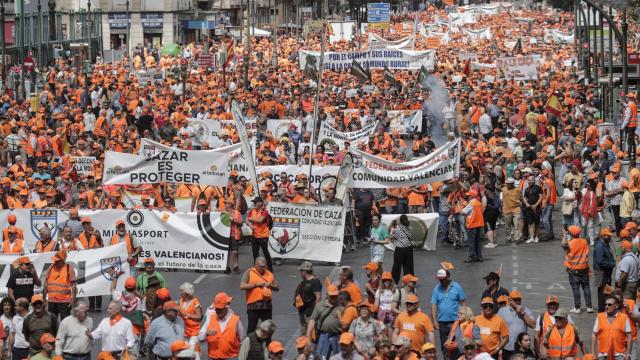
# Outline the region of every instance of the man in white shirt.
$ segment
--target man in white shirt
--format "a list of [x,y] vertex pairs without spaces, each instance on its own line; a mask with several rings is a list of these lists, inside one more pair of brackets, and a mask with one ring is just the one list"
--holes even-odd
[[479,121],[479,130],[483,137],[487,140],[492,137],[492,132],[493,130],[491,121],[491,117],[485,112],[480,116]]
[[88,312],[88,307],[87,303],[83,301],[79,301],[75,307],[72,315],[65,318],[60,323],[56,337],[55,354],[79,360],[89,360],[91,356],[91,351],[93,343],[91,339],[86,335],[86,331],[93,328],[93,319],[87,316]]
[[123,351],[134,347],[135,341],[131,321],[123,317],[120,313],[121,305],[115,301],[111,301],[107,309],[108,317],[104,318],[92,333],[88,328],[85,334],[93,341],[101,339],[102,346],[101,351],[109,352],[117,354],[118,358]]
[[29,313],[29,301],[25,298],[18,298],[16,301],[16,315],[13,317],[8,340],[8,349],[10,354],[12,354],[12,358],[18,358],[20,359],[29,357],[29,343],[26,339],[23,333],[23,323],[24,319]]

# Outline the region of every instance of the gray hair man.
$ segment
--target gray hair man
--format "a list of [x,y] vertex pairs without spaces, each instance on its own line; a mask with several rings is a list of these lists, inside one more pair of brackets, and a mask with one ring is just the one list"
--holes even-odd
[[78,301],[73,311],[72,316],[69,316],[62,320],[59,326],[56,338],[55,350],[55,354],[79,360],[90,360],[93,342],[86,334],[86,330],[93,328],[93,320],[88,316],[88,304],[83,301]]

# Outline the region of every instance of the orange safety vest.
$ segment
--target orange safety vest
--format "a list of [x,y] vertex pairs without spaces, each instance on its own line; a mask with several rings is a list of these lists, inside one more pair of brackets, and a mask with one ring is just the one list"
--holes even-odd
[[[132,240],[128,232],[126,232],[125,235],[125,241],[127,246],[128,254],[131,255],[133,251],[133,247]],[[120,241],[120,237],[117,233],[112,236],[111,241],[111,245],[115,245],[119,243]]]
[[551,331],[548,341],[548,358],[556,358],[560,359],[568,357],[575,357],[579,351],[576,343],[575,332],[574,328],[572,324],[567,324],[562,335],[560,333],[556,325],[554,325]]
[[[265,296],[265,292],[269,294],[272,290],[262,287],[256,287],[251,289],[246,290],[246,303],[251,304],[260,301],[267,300],[271,300],[269,295]],[[254,267],[249,270],[249,284],[256,284],[259,282],[273,282],[274,280],[273,274],[268,270],[265,271],[264,275],[260,275]]]
[[47,245],[43,247],[42,245],[42,241],[39,240],[36,244],[36,252],[41,253],[46,252],[50,252],[55,251],[56,246],[57,242],[51,239]]
[[98,245],[96,236],[93,233],[90,238],[88,240],[84,231],[79,235],[79,240],[84,248],[85,249],[90,249],[94,248],[99,247]]
[[216,330],[214,335],[207,336],[208,352],[208,357],[212,359],[221,359],[234,358],[239,355],[240,343],[236,331],[237,325],[240,320],[239,316],[235,314],[231,314],[224,331],[221,331],[217,316],[214,312],[208,324],[207,330]]
[[[17,238],[22,239],[24,238],[23,228],[16,226],[14,226],[16,231],[16,234]],[[8,226],[3,229],[3,240],[7,240],[8,238],[8,232],[9,226]]]
[[558,199],[555,183],[553,179],[551,178],[546,178],[544,181],[546,182],[550,192],[549,194],[549,198],[548,203],[553,205],[557,203]]
[[628,124],[627,125],[628,128],[634,128],[638,126],[638,112],[636,103],[632,101],[628,105],[631,110],[631,117]]
[[[188,302],[186,302],[182,299],[179,300],[179,305],[182,313],[191,315],[195,315],[195,310],[200,306],[200,302],[197,298],[193,298]],[[197,321],[183,317],[185,325],[185,337],[197,336],[199,331],[201,321]]]
[[473,208],[472,212],[466,217],[466,225],[468,229],[483,227],[485,224],[483,216],[483,212],[482,203],[477,199],[475,198],[470,201],[470,203]]
[[545,311],[542,317],[542,327],[541,325],[539,336],[541,337],[545,335],[547,330],[550,326],[554,326],[553,318],[552,317],[548,312],[549,311]]
[[70,270],[68,264],[65,264],[63,268],[59,270],[54,266],[50,267],[47,279],[48,300],[55,302],[67,302],[71,300],[72,286],[69,277]]
[[579,270],[588,269],[589,250],[589,246],[585,239],[580,238],[576,238],[569,241],[569,251],[565,253],[565,257],[564,266],[571,270]]
[[597,337],[598,345],[598,353],[604,353],[612,356],[616,353],[626,353],[626,341],[627,337],[625,331],[625,326],[629,316],[619,311],[613,322],[609,323],[607,316],[605,312],[602,312],[597,315],[598,327]]
[[[638,336],[637,337],[638,330],[636,322],[630,319],[630,324],[632,336],[632,340],[635,342],[637,340]],[[635,301],[631,299],[625,299],[624,301],[626,306],[627,305],[629,309],[634,309],[635,307]],[[622,307],[622,311],[630,318],[630,314],[626,307]]]
[[21,254],[23,251],[23,239],[17,238],[13,245],[7,240],[4,240],[2,246],[2,252],[5,254]]

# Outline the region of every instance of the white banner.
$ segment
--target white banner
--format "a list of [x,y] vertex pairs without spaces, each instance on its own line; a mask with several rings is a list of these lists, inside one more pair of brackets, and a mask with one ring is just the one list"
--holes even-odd
[[[416,214],[406,214],[409,220],[411,227],[411,239],[415,247],[421,247],[426,250],[436,251],[439,215],[436,213],[418,213]],[[381,216],[381,223],[387,228],[394,220],[399,221],[400,214],[386,214]],[[391,244],[387,246],[390,250],[394,250],[394,246]]]
[[[422,131],[422,110],[387,110],[387,117],[390,121],[391,132],[397,130],[401,134],[411,134],[414,132],[418,132]],[[363,127],[367,126],[366,118],[359,116],[360,109],[345,109],[343,113],[345,117],[358,117]],[[380,112],[376,111],[374,114],[369,114],[369,117],[376,115]]]
[[525,55],[527,56],[507,57],[501,57],[496,59],[496,67],[501,70],[504,77],[508,79],[513,79],[517,81],[533,79],[538,79],[537,66],[537,57],[534,55]]
[[413,35],[397,40],[387,40],[376,34],[369,32],[368,35],[368,42],[367,47],[372,50],[374,49],[378,50],[391,49],[410,50],[414,50],[415,39]]
[[465,34],[467,38],[473,40],[473,41],[484,40],[489,40],[493,37],[492,36],[490,28],[486,28],[474,30],[474,29],[463,28],[463,34]]
[[328,262],[340,262],[341,258],[345,220],[345,208],[336,206],[295,204],[291,203],[268,202],[267,209],[273,221],[273,227],[270,231],[269,244],[270,250],[273,257]]
[[554,29],[545,29],[544,31],[543,38],[545,43],[551,43],[566,44],[570,43],[574,41],[574,35],[570,33],[565,33],[561,31]]
[[[117,289],[123,289],[126,278],[130,272],[127,256],[126,244],[122,243],[116,245],[103,248],[68,252],[66,262],[73,265],[76,275],[77,297],[111,295],[111,282],[115,275],[121,272],[127,275],[118,279]],[[6,296],[8,291],[6,285],[12,272],[17,271],[19,255],[0,255],[0,292],[0,296]],[[50,252],[48,253],[35,253],[27,254],[40,278],[44,281],[43,275],[52,264],[51,257],[56,253]],[[40,293],[42,288],[36,287],[36,292]]]
[[[226,156],[228,159],[228,171],[230,172],[236,170],[240,176],[244,176],[248,179],[254,178],[254,174],[249,171],[249,167],[245,159],[245,155],[242,151],[240,142],[229,146],[206,150],[199,150],[197,151],[209,156]],[[162,150],[173,149],[170,147],[146,138],[141,139],[139,155],[150,157]],[[255,143],[252,143],[252,149],[255,153]]]
[[[143,248],[142,257],[153,257],[158,267],[185,269],[222,270],[226,267],[226,256],[228,247],[229,229],[228,214],[217,212],[199,214],[193,213],[175,213],[164,211],[140,209],[131,210],[99,210],[95,211],[81,210],[79,215],[90,217],[94,228],[100,232],[104,244],[108,245],[115,232],[115,224],[119,219],[124,221],[128,232],[136,238]],[[39,237],[38,229],[47,226],[55,229],[62,228],[68,219],[68,213],[60,210],[41,210],[18,209],[14,210],[0,210],[0,226],[4,227],[8,226],[7,219],[8,214],[15,214],[17,218],[16,226],[23,228],[26,249],[33,249]],[[53,232],[52,236],[55,240],[57,234]]]
[[302,125],[302,121],[298,120],[290,119],[268,119],[267,122],[267,130],[270,130],[273,135],[275,139],[279,139],[283,134],[287,133],[287,132],[292,124],[296,126],[299,132],[305,132],[301,129]]
[[[205,119],[189,118],[189,123],[188,127],[193,135],[191,136],[196,138],[201,142],[207,142],[210,148],[217,147],[220,140],[219,132],[228,125],[232,125],[235,129],[235,124],[233,120],[223,120]],[[255,134],[257,130],[257,124],[256,119],[245,119],[245,127],[249,133]]]
[[361,140],[366,139],[375,132],[379,121],[370,124],[359,130],[351,132],[341,132],[328,125],[326,122],[322,122],[318,140],[319,145],[328,140],[338,145],[341,149],[345,147],[344,142],[348,141],[354,145]]
[[352,152],[356,157],[354,171],[352,177],[354,188],[395,188],[449,180],[459,174],[460,152],[460,140],[447,143],[430,154],[426,156],[403,163],[395,163],[361,151],[356,148],[352,148]]
[[333,43],[344,40],[345,41],[351,41],[355,32],[356,22],[330,22],[331,29],[331,33],[329,37],[329,42]]
[[169,148],[164,149],[150,157],[146,155],[139,155],[107,151],[105,157],[105,167],[103,177],[105,184],[153,184],[163,182],[195,184],[218,186],[226,186],[228,182],[228,156],[217,156],[213,157],[202,152]]
[[77,173],[82,174],[86,174],[85,175],[93,171],[93,163],[96,159],[96,157],[90,156],[85,156],[81,157],[77,156],[78,157],[70,157],[75,160],[74,166],[77,172]]
[[[340,52],[325,52],[323,65],[325,70],[341,71],[350,69],[354,59],[364,68],[381,69],[385,67],[392,69],[420,69],[423,65],[427,70],[432,70],[435,65],[435,50],[425,50],[421,51],[405,50],[366,50],[362,51]],[[305,68],[307,54],[316,57],[317,64],[319,62],[320,52],[316,51],[300,50],[299,55],[300,70]]]

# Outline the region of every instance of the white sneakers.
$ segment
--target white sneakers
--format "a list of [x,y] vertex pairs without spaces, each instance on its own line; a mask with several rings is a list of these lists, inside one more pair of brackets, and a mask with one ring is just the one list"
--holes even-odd
[[497,244],[493,243],[488,243],[483,247],[486,248],[494,248],[498,246]]
[[594,309],[591,307],[587,307],[587,313],[594,313]]
[[579,314],[581,313],[581,309],[579,308],[574,308],[568,311],[571,313]]
[[537,237],[532,237],[534,238],[530,238],[524,243],[528,244],[533,243],[537,243],[539,242],[539,238]]

